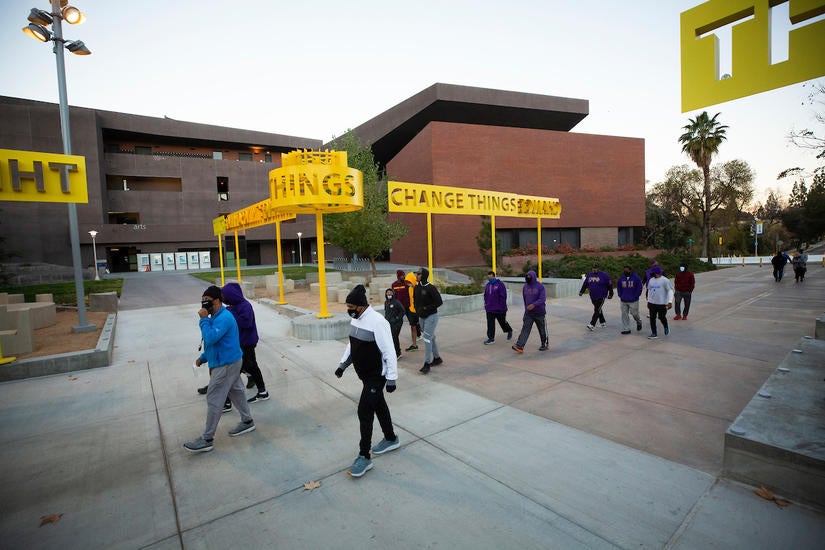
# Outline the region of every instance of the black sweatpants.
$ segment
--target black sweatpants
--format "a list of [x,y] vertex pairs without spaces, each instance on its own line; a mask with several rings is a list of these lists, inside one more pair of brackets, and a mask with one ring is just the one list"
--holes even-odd
[[654,304],[648,303],[651,334],[657,335],[656,321],[657,315],[664,329],[668,329],[667,316],[667,305],[663,304]]
[[486,312],[487,326],[487,338],[493,340],[495,337],[495,323],[497,320],[501,328],[504,333],[510,333],[514,331],[506,319],[506,312],[498,313]]
[[595,327],[597,321],[603,324],[606,322],[605,318],[602,311],[605,301],[605,297],[597,300],[591,300],[594,310],[591,320],[590,325]]
[[394,432],[390,412],[383,391],[386,379],[383,376],[362,380],[363,387],[358,406],[358,414],[361,438],[359,445],[359,454],[368,459],[370,455],[374,418],[377,417],[385,438],[389,440],[395,440],[396,436]]
[[243,360],[241,370],[247,373],[252,378],[256,385],[258,393],[262,393],[266,391],[266,387],[256,358],[255,345],[251,346],[242,346]]

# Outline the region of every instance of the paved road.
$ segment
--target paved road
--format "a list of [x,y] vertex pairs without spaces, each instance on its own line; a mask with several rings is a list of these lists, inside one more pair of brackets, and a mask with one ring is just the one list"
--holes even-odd
[[[825,539],[825,514],[796,503],[784,509],[754,496],[752,488],[718,478],[722,433],[787,351],[813,329],[813,319],[825,309],[825,270],[815,265],[804,285],[774,284],[767,268],[733,268],[699,275],[689,322],[674,322],[672,336],[649,342],[641,334],[619,335],[617,302],[607,304],[609,328],[591,333],[584,328],[590,308],[587,298],[554,299],[550,305],[551,352],[540,354],[535,334],[523,355],[516,355],[501,336],[494,346],[483,346],[484,322],[479,313],[443,317],[437,329],[445,363],[426,377],[419,375],[420,351],[401,358],[399,389],[388,398],[402,448],[375,459],[375,469],[358,481],[344,473],[356,455],[358,432],[355,406],[361,387],[351,371],[341,381],[332,376],[344,342],[306,342],[291,338],[289,318],[255,304],[262,339],[257,351],[272,399],[252,407],[258,430],[238,438],[228,438],[225,431],[237,421],[237,413],[224,415],[211,453],[190,456],[180,446],[203,430],[204,402],[193,390],[206,380],[190,368],[198,337],[193,307],[204,285],[175,279],[140,280],[143,290],[168,301],[167,305],[124,310],[119,313],[114,364],[108,368],[0,384],[0,545],[4,548],[433,548],[818,548]],[[63,514],[57,523],[38,526],[48,514]],[[317,480],[321,488],[304,491],[304,483]],[[158,304],[145,295],[136,304]],[[509,317],[519,325],[517,307]]]

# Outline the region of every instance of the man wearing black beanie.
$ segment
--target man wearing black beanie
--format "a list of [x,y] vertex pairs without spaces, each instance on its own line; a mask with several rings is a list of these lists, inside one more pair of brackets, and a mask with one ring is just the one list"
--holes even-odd
[[377,417],[385,438],[371,449],[373,453],[380,454],[397,449],[401,444],[393,428],[390,412],[383,393],[385,383],[388,394],[396,390],[397,362],[390,326],[385,318],[369,306],[364,285],[357,285],[346,298],[347,313],[352,318],[348,343],[335,374],[340,379],[346,369],[351,363],[363,385],[358,407],[358,415],[360,427],[359,455],[347,473],[353,477],[359,478],[374,467],[370,457],[370,449],[373,429],[374,417]]

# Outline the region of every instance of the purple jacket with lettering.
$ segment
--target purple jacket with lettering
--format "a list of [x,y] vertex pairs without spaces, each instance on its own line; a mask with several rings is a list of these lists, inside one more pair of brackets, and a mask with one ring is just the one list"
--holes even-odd
[[600,300],[612,295],[612,279],[604,272],[600,271],[596,273],[588,273],[583,282],[580,292],[584,292],[585,288],[589,289],[590,297],[592,301]]
[[496,313],[506,313],[508,309],[507,304],[507,292],[506,287],[502,281],[496,278],[489,280],[485,286],[484,295],[485,312]]
[[[532,276],[532,282],[523,284],[523,297],[526,313],[530,315],[538,316],[546,314],[546,292],[543,284],[537,281],[537,276],[535,271],[531,270],[526,274]],[[531,311],[526,309],[532,303],[534,307]]]

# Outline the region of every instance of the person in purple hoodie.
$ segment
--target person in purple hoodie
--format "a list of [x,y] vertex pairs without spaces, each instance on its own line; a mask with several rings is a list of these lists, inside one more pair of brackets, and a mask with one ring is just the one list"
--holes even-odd
[[501,328],[507,335],[508,340],[512,339],[513,329],[506,320],[507,306],[507,289],[503,282],[495,277],[495,272],[489,271],[487,275],[488,282],[485,286],[484,295],[484,301],[487,324],[487,339],[483,344],[488,345],[494,344],[495,338],[495,323],[497,320]]
[[523,326],[517,341],[511,348],[518,353],[523,353],[525,345],[531,333],[533,324],[537,326],[541,341],[541,345],[538,351],[545,351],[550,349],[546,325],[546,292],[543,284],[537,280],[536,271],[529,270],[525,277],[525,284],[522,291],[525,308],[523,319]]
[[251,377],[257,387],[257,394],[248,399],[249,404],[267,400],[271,397],[266,389],[261,371],[257,362],[255,349],[259,339],[253,307],[244,296],[240,285],[235,282],[229,282],[222,289],[223,302],[227,305],[229,310],[235,318],[239,329],[239,340],[243,355],[242,369]]
[[602,310],[605,299],[612,299],[613,295],[612,280],[606,273],[600,270],[600,265],[597,263],[593,265],[592,270],[585,278],[579,293],[579,297],[583,295],[585,290],[589,290],[591,300],[594,310],[591,320],[587,327],[590,331],[594,330],[597,320],[602,328],[606,327],[606,322]]

